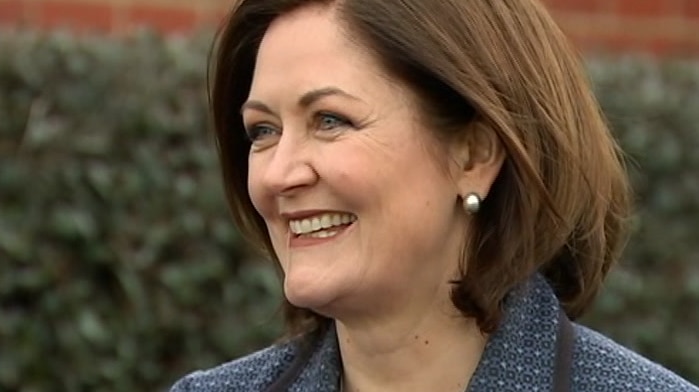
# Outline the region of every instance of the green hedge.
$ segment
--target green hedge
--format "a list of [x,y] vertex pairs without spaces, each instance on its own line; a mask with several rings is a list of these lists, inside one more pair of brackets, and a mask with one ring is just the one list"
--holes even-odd
[[[160,391],[187,371],[220,363],[268,343],[279,334],[278,299],[280,294],[275,273],[248,253],[230,222],[223,198],[214,147],[208,127],[204,84],[210,35],[166,39],[146,33],[130,38],[115,39],[25,32],[5,32],[0,35],[0,391]],[[699,155],[694,151],[699,145],[699,72],[694,64],[660,64],[639,60],[595,61],[590,67],[604,107],[624,147],[634,161],[634,182],[639,194],[638,225],[622,268],[616,269],[595,311],[584,321],[699,383],[699,244],[695,233],[699,231]]]
[[593,313],[585,320],[595,327],[699,384],[699,150],[699,63],[682,62],[659,64],[648,61],[628,60],[593,62],[589,68],[597,89],[598,96],[616,135],[629,157],[632,180],[637,198],[634,234],[625,253],[622,265],[614,271]]

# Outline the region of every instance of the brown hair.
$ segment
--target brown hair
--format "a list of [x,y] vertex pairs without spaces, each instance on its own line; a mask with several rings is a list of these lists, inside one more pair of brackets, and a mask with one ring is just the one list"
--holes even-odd
[[[388,73],[407,85],[417,95],[422,113],[440,140],[450,140],[474,125],[495,133],[506,151],[505,162],[479,213],[475,215],[461,279],[453,283],[452,302],[466,316],[475,318],[483,332],[493,332],[502,318],[502,304],[508,292],[538,271],[546,277],[571,319],[580,316],[594,299],[610,266],[616,261],[626,240],[626,224],[630,201],[629,188],[621,154],[606,125],[577,55],[543,6],[536,0],[239,0],[219,36],[210,93],[218,146],[228,200],[240,232],[275,258],[263,219],[255,212],[247,191],[247,159],[249,147],[238,110],[249,93],[258,46],[269,24],[278,16],[306,4],[332,4],[343,27],[377,58]],[[327,323],[323,317],[305,309],[285,303],[289,333],[308,332]]]

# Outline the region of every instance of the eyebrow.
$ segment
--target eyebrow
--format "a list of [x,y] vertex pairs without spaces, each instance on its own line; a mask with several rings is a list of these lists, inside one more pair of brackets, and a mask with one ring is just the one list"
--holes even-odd
[[[306,108],[320,99],[328,96],[337,95],[354,100],[360,101],[360,99],[352,95],[337,87],[331,86],[308,91],[298,99],[297,105],[303,108]],[[241,105],[240,113],[247,109],[253,109],[273,115],[276,115],[267,105],[260,101],[254,100],[250,100]]]

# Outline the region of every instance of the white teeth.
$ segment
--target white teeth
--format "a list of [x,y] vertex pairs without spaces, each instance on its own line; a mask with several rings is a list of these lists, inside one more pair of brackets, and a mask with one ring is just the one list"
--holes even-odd
[[346,213],[327,213],[309,218],[298,220],[289,220],[289,229],[296,235],[313,233],[309,236],[316,238],[325,238],[336,235],[339,231],[325,230],[320,229],[327,229],[336,226],[345,225],[353,222],[357,219],[355,215]]
[[322,228],[320,219],[316,217],[311,220],[312,226],[312,230],[315,231],[319,230]]
[[326,214],[322,216],[320,220],[320,224],[322,228],[328,228],[332,226],[332,218],[330,217],[331,216]]
[[313,232],[312,226],[312,222],[310,220],[306,219],[299,221],[299,231],[303,233]]
[[338,234],[340,232],[336,230],[322,230],[320,231],[319,231],[308,234],[309,237],[314,238],[325,238],[332,237]]

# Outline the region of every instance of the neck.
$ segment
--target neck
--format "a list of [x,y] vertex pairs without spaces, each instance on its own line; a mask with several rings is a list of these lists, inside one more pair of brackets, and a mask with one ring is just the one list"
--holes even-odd
[[336,324],[338,338],[343,364],[343,386],[345,392],[356,391],[370,392],[391,390],[412,391],[438,390],[464,392],[484,350],[488,338],[480,332],[475,322],[460,315],[448,301],[432,308],[416,317],[405,315],[387,320],[378,320],[368,323],[338,320]]

